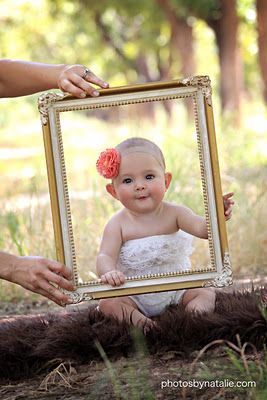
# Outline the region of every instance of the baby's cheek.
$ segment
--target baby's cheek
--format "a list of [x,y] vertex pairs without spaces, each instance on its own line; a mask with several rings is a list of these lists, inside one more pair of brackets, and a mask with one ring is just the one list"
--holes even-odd
[[154,194],[156,197],[160,197],[164,196],[165,192],[165,186],[161,185],[154,185],[153,189],[152,189]]
[[123,188],[120,192],[120,196],[122,200],[127,201],[130,199],[131,199],[132,194],[131,194],[130,190],[126,189],[128,188]]

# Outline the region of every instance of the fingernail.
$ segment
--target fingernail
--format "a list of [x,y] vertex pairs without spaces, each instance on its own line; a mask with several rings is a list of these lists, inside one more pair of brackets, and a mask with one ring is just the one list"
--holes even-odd
[[85,93],[81,93],[80,96],[81,98],[85,98],[86,96],[86,94]]
[[93,96],[99,96],[99,92],[97,91],[93,91],[92,95],[93,93]]
[[105,81],[103,85],[105,88],[109,86],[110,85],[106,82]]

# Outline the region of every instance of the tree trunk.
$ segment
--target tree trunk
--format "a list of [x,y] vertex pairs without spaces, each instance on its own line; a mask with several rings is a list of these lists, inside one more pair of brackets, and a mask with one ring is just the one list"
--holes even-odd
[[210,27],[214,30],[219,52],[220,74],[220,90],[222,111],[234,111],[238,113],[240,110],[240,102],[242,85],[243,79],[241,59],[238,47],[237,33],[238,31],[238,18],[236,12],[236,0],[220,0],[221,17],[216,20],[211,20],[207,21]]
[[259,63],[263,84],[263,90],[264,100],[267,105],[267,0],[256,0],[257,16],[257,20],[258,42],[258,51]]
[[[106,43],[113,48],[119,58],[123,60],[127,67],[136,70],[138,74],[139,79],[138,83],[149,82],[153,80],[150,74],[145,54],[140,51],[140,52],[134,61],[130,60],[123,51],[117,44],[110,35],[106,26],[102,21],[102,17],[100,13],[95,13],[95,21]],[[142,107],[138,105],[132,107],[139,113],[140,118],[146,118],[155,121],[155,111],[153,102],[142,103]]]
[[195,69],[194,51],[193,44],[194,44],[193,33],[192,27],[188,24],[186,19],[177,15],[171,5],[170,0],[157,0],[157,2],[162,9],[166,16],[169,22],[171,29],[171,45],[174,51],[178,52],[180,56],[181,72],[182,77],[186,77],[194,75]]
[[[180,68],[177,78],[182,78],[186,77],[193,76],[195,72],[194,45],[193,31],[191,26],[188,24],[186,19],[177,15],[171,4],[169,0],[157,0],[158,5],[161,7],[167,18],[169,22],[171,29],[171,43],[170,43],[172,54],[179,53]],[[187,110],[188,118],[192,119],[193,115],[193,110],[191,102],[185,99],[185,105]]]

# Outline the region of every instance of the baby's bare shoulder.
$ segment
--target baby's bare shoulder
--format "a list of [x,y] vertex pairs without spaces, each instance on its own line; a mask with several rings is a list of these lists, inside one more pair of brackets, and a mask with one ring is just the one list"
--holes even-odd
[[121,226],[125,218],[125,214],[124,209],[122,209],[113,214],[113,215],[109,220],[107,224],[107,225],[112,226]]
[[184,212],[189,209],[183,205],[175,203],[168,202],[164,202],[164,209],[166,212],[175,214],[176,215]]
[[114,239],[116,237],[121,237],[121,235],[122,227],[120,218],[119,213],[115,213],[108,221],[105,226],[104,229],[103,234],[103,238],[107,239],[108,240]]

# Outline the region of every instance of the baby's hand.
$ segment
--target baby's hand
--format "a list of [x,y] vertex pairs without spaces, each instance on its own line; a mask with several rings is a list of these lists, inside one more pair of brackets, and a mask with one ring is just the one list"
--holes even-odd
[[224,195],[223,194],[224,210],[225,219],[226,221],[229,220],[231,218],[232,210],[232,205],[235,203],[233,199],[231,198],[234,194],[235,193],[231,192]]
[[101,282],[104,283],[109,284],[113,286],[119,286],[124,283],[125,283],[125,275],[120,271],[116,270],[112,270],[100,276]]

